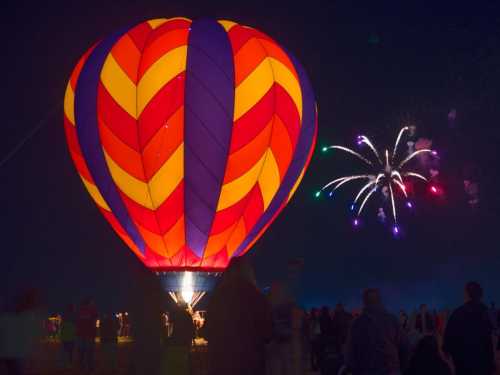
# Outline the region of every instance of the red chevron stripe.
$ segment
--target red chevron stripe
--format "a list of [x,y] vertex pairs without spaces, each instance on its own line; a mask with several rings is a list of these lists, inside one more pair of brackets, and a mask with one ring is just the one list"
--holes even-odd
[[236,55],[240,49],[249,39],[253,37],[253,33],[252,35],[251,30],[240,25],[236,25],[231,28],[228,34],[232,47],[234,56]]
[[230,149],[230,154],[231,154],[250,142],[261,133],[271,119],[274,114],[275,106],[275,88],[276,84],[274,84],[252,109],[246,113],[234,123]]
[[152,32],[150,37],[147,42],[144,49],[141,60],[138,73],[138,79],[140,80],[148,69],[159,59],[170,51],[176,48],[187,44],[189,31],[188,28],[174,29],[160,27]]
[[276,113],[280,118],[288,131],[291,142],[294,150],[296,145],[298,138],[300,130],[300,119],[298,111],[296,106],[289,94],[285,91],[281,85],[276,84]]
[[140,150],[143,150],[146,145],[161,127],[166,125],[166,120],[173,115],[184,102],[185,71],[171,80],[164,86],[156,94],[144,109],[139,118],[139,140]]
[[246,230],[247,234],[248,234],[256,223],[263,213],[264,207],[264,203],[262,198],[262,194],[260,188],[257,183],[254,189],[255,189],[253,193],[249,198],[247,206],[243,215]]
[[247,144],[235,152],[231,153],[228,158],[223,184],[226,184],[234,180],[248,172],[261,158],[268,148],[271,140],[271,136],[273,132],[273,125],[274,121],[270,120],[264,130]]
[[137,130],[136,120],[127,113],[112,97],[101,82],[99,82],[97,96],[97,108],[99,120],[105,123],[108,128],[123,142],[133,149],[139,152],[140,151]]
[[280,174],[280,180],[282,181],[291,162],[293,155],[293,146],[290,139],[290,136],[285,126],[281,120],[279,116],[275,116],[275,119],[273,123],[273,133],[272,138],[270,143],[270,147],[272,151],[278,166]]
[[148,181],[152,178],[157,171],[161,168],[183,141],[184,133],[184,107],[182,106],[166,121],[167,127],[163,126],[155,134],[144,148],[142,154],[142,158],[146,177]]
[[82,155],[77,135],[75,126],[72,125],[68,119],[64,115],[64,127],[68,146],[72,159],[79,174],[83,176],[88,182],[94,183],[89,170],[85,161]]
[[216,213],[212,226],[211,230],[210,235],[214,235],[222,232],[227,229],[231,226],[240,218],[244,208],[247,202],[248,197],[245,197],[232,206],[229,207]]
[[142,22],[128,31],[128,35],[130,36],[139,51],[142,51],[145,45],[149,35],[152,30],[153,30],[150,25],[146,22]]

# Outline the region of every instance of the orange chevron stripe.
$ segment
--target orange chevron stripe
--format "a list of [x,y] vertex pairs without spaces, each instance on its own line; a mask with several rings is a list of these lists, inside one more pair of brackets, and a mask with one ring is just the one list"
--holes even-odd
[[280,48],[278,44],[273,41],[269,37],[263,38],[262,36],[263,34],[257,31],[255,31],[256,36],[260,44],[265,51],[266,55],[279,61],[289,69],[299,82],[299,77],[293,64],[287,54]]
[[244,44],[253,37],[251,30],[240,25],[236,25],[231,28],[227,34],[231,43],[234,55],[236,55]]
[[119,65],[135,85],[138,81],[138,68],[141,57],[141,54],[139,50],[128,33],[119,39],[117,43],[112,47],[111,53]]
[[170,157],[173,153],[183,141],[184,119],[184,106],[181,105],[166,121],[164,126],[162,126],[150,140],[144,148],[142,153],[142,157],[146,179],[150,180],[152,177]]
[[254,164],[258,162],[266,151],[270,143],[273,126],[273,119],[271,119],[263,130],[252,140],[248,144],[229,155],[226,168],[223,184],[228,183],[241,176],[250,170]]
[[144,182],[147,182],[144,172],[143,161],[142,163],[141,155],[136,151],[123,142],[117,137],[114,134],[104,122],[101,119],[99,122],[98,120],[101,143],[109,156],[123,169],[128,173],[138,179]]
[[235,228],[227,242],[226,250],[229,257],[231,257],[238,247],[244,240],[247,234],[247,231],[244,220],[245,219],[241,218]]
[[167,257],[173,257],[182,250],[185,244],[185,225],[184,214],[180,218],[172,227],[163,237],[167,250]]
[[236,225],[234,222],[230,227],[219,233],[215,234],[211,234],[208,239],[207,244],[204,251],[204,258],[208,258],[217,253],[225,246],[228,240]]
[[270,147],[276,160],[279,169],[280,181],[282,181],[291,162],[293,154],[293,146],[289,135],[288,130],[279,117],[275,115],[275,119],[273,127],[273,133],[271,138]]
[[174,115],[181,105],[183,105],[184,98],[185,76],[185,71],[172,79],[162,87],[148,103],[142,112],[139,118],[139,133],[140,149],[142,150],[159,130],[167,124],[167,120]]
[[163,26],[153,32],[151,38],[155,35],[155,39],[147,43],[143,52],[138,75],[139,80],[143,77],[146,71],[163,56],[172,50],[183,45],[187,45],[189,32],[188,28],[170,30]]
[[235,86],[238,86],[247,76],[251,74],[260,63],[267,57],[267,53],[259,42],[256,38],[253,38],[248,40],[242,48],[238,52],[234,57],[235,81]]

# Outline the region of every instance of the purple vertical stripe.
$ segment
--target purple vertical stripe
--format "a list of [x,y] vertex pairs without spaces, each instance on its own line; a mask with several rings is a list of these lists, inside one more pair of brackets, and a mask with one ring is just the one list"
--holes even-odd
[[202,258],[215,214],[223,181],[230,144],[233,121],[234,103],[234,72],[232,48],[224,28],[214,20],[200,20],[192,23],[188,43],[185,95],[184,153],[185,171],[185,194],[186,244],[198,256]]
[[114,34],[100,43],[92,52],[84,65],[79,77],[75,94],[75,114],[77,135],[83,155],[97,187],[115,216],[137,247],[144,253],[145,245],[143,240],[130,218],[109,172],[105,159],[100,140],[97,118],[97,91],[100,78],[100,73],[105,59],[113,46],[126,30]]
[[289,56],[293,63],[298,74],[302,93],[303,110],[301,130],[293,158],[281,185],[266,211],[263,214],[240,246],[238,247],[233,256],[237,256],[251,243],[264,227],[272,218],[286,200],[290,192],[298,178],[306,162],[314,140],[314,136],[316,129],[316,113],[314,93],[309,80],[304,69],[300,64],[290,53]]

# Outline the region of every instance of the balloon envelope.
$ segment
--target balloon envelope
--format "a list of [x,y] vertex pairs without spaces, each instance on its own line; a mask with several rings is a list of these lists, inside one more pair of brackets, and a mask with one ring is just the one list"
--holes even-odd
[[65,94],[64,125],[70,153],[82,181],[101,212],[118,234],[146,266],[158,271],[191,270],[222,270],[231,258],[244,254],[263,233],[290,199],[303,176],[315,145],[317,112],[312,89],[304,71],[297,60],[266,35],[252,28],[228,21],[175,19],[150,20],[117,32],[93,45],[81,58],[72,72]]

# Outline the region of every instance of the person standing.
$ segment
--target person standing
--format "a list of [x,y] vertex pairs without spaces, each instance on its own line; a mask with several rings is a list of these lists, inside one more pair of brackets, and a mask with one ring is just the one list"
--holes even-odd
[[96,325],[98,316],[95,304],[91,299],[84,299],[77,314],[76,327],[76,333],[78,345],[79,363],[80,370],[88,372],[93,372],[95,364],[94,362],[96,330]]
[[431,313],[428,311],[426,303],[420,306],[420,310],[416,317],[415,327],[418,332],[422,335],[434,334],[435,329],[435,320]]
[[400,325],[397,317],[387,312],[383,306],[378,289],[366,289],[363,294],[364,309],[361,315],[353,321],[346,344],[346,364],[351,370],[353,375],[399,375],[406,367],[409,355],[409,346],[406,334]]
[[180,302],[175,307],[171,315],[171,323],[173,326],[172,335],[167,339],[165,362],[165,369],[168,370],[168,374],[177,375],[188,375],[190,372],[190,352],[195,335],[195,326],[192,317],[188,311],[188,307],[186,303]]
[[113,314],[104,314],[100,322],[100,339],[103,357],[106,369],[116,373],[118,367],[117,362],[118,338],[119,323],[116,318]]
[[74,305],[70,304],[66,309],[62,317],[61,330],[61,360],[62,368],[67,369],[71,367],[73,363],[73,355],[75,346],[76,332],[76,326],[75,322],[76,318],[76,310]]
[[487,306],[482,303],[483,291],[481,286],[476,282],[470,282],[466,284],[464,293],[465,303],[454,311],[451,315],[445,330],[443,346],[444,353],[450,356],[455,367],[455,375],[491,375],[495,369],[495,360],[492,337],[493,329],[489,316]]
[[208,318],[207,323],[208,354],[209,364],[209,375],[256,375],[265,373],[265,352],[266,344],[271,337],[272,329],[272,318],[270,305],[266,298],[257,288],[253,270],[244,258],[233,258],[229,266],[216,286],[211,297],[207,311]]
[[436,337],[432,335],[427,335],[420,340],[412,357],[408,368],[404,373],[404,375],[452,375],[451,370],[446,362],[441,357]]

